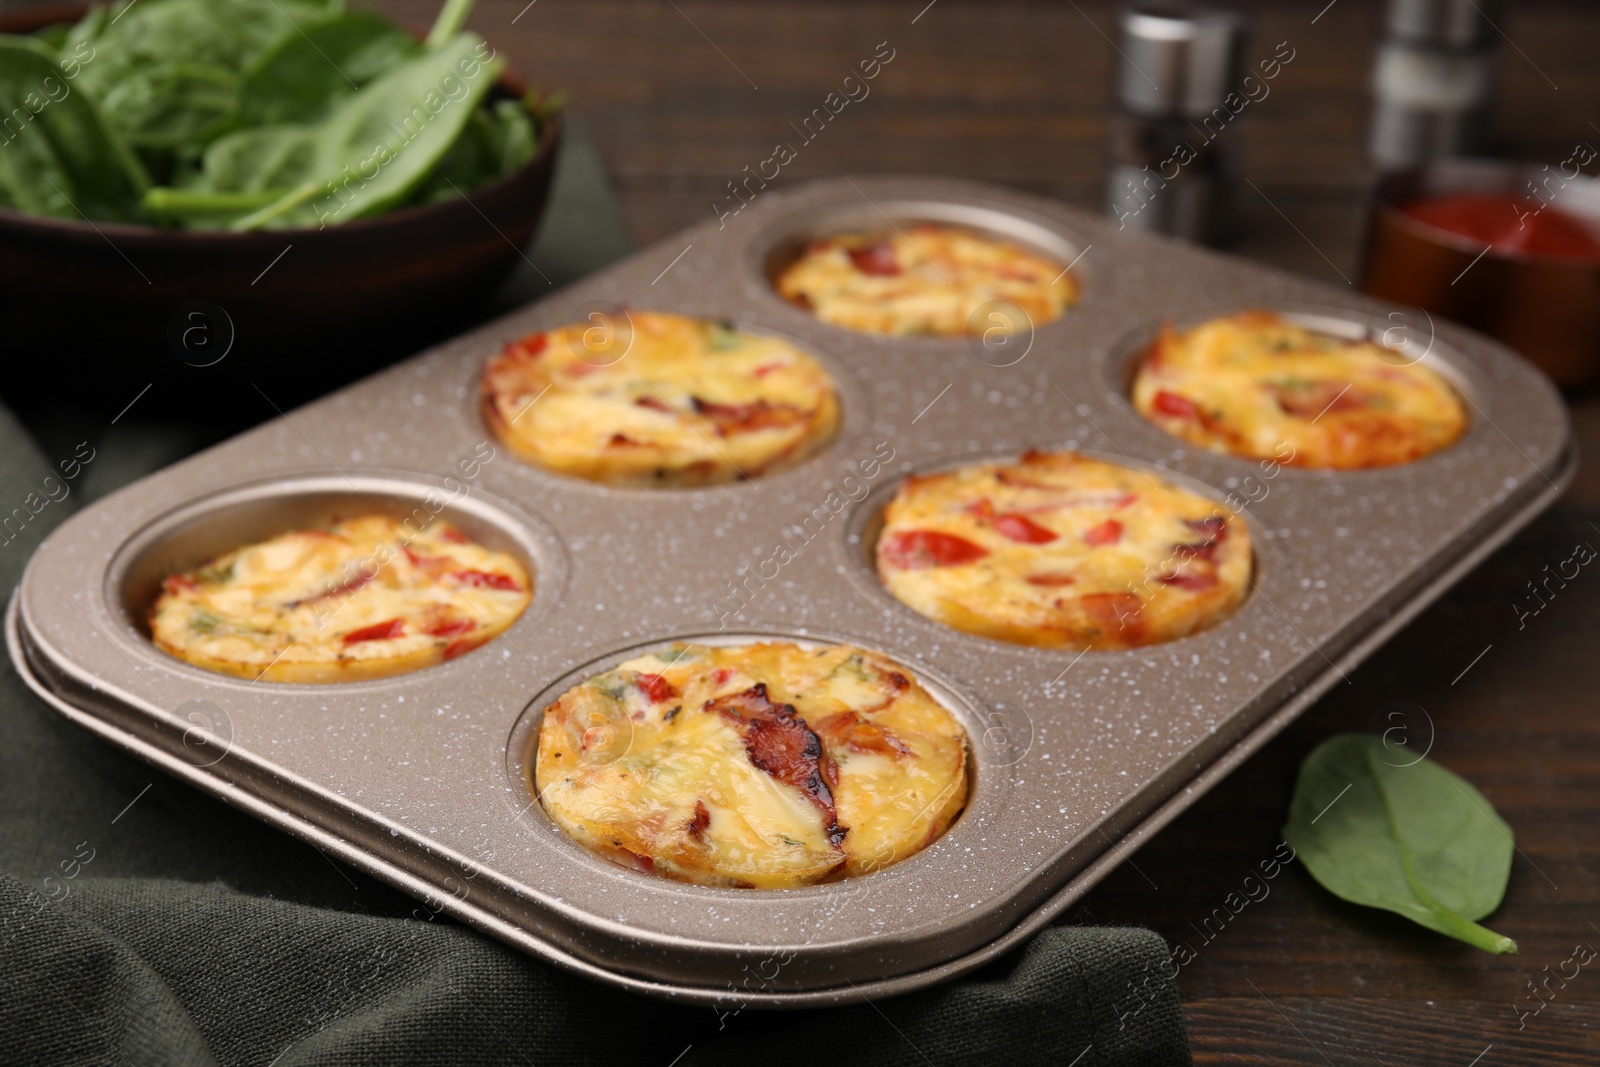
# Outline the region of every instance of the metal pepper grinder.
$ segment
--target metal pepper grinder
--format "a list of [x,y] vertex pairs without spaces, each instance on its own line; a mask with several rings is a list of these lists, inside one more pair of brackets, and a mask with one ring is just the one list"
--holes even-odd
[[1476,154],[1482,151],[1500,46],[1495,21],[1502,6],[1494,0],[1388,0],[1384,18],[1384,37],[1377,50],[1373,75],[1374,102],[1369,147],[1372,162],[1381,172],[1410,168],[1435,158]]
[[1107,213],[1123,227],[1158,232],[1205,244],[1227,239],[1233,229],[1242,135],[1238,127],[1250,101],[1243,84],[1243,57],[1248,26],[1243,15],[1202,5],[1185,3],[1134,3],[1118,9],[1120,63],[1116,75],[1107,194]]

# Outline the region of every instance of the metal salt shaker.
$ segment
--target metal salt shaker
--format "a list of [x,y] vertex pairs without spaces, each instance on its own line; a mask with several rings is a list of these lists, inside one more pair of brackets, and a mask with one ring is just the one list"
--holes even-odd
[[1388,0],[1384,17],[1384,38],[1379,44],[1373,71],[1374,102],[1369,143],[1371,162],[1381,171],[1408,169],[1435,158],[1476,154],[1482,151],[1499,50],[1499,34],[1494,25],[1502,6],[1494,0]]
[[1189,3],[1134,3],[1118,11],[1120,59],[1116,79],[1108,173],[1107,212],[1123,226],[1212,244],[1227,238],[1233,228],[1242,136],[1238,126],[1248,101],[1241,89],[1247,22],[1235,12]]

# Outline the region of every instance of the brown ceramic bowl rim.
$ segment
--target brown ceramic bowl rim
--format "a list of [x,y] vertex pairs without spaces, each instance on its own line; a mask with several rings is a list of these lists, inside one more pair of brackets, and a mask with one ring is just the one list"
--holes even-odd
[[[198,246],[215,247],[229,243],[245,246],[255,243],[276,245],[283,236],[305,237],[316,233],[357,235],[383,227],[399,227],[452,206],[457,200],[445,200],[429,204],[407,207],[329,227],[300,226],[240,232],[221,230],[189,230],[131,223],[91,220],[82,221],[35,215],[0,207],[0,231],[30,231],[39,236],[94,238],[110,235],[135,242],[142,239],[178,240]],[[79,20],[89,9],[87,3],[51,4],[0,13],[0,33],[31,34],[51,26]],[[547,166],[562,133],[562,117],[559,111],[538,124],[539,143],[534,154],[524,166],[485,185],[466,191],[460,199],[469,201],[515,183],[531,171]],[[495,84],[521,101],[527,90],[522,78],[508,71]]]
[[[1489,247],[1486,251],[1477,240],[1426,223],[1405,212],[1401,204],[1435,192],[1454,191],[1517,192],[1520,180],[1542,174],[1545,165],[1523,161],[1467,157],[1442,160],[1385,176],[1378,184],[1375,193],[1378,209],[1389,223],[1418,238],[1449,249],[1500,261],[1587,273],[1600,270],[1600,261],[1570,256],[1560,256]],[[1581,173],[1563,180],[1586,190],[1595,206],[1554,205],[1557,209],[1600,226],[1600,179]]]

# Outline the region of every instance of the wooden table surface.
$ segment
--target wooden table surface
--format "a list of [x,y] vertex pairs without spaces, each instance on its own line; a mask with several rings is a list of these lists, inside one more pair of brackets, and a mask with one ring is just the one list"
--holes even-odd
[[[1586,469],[1563,500],[1390,643],[1340,687],[1095,889],[1074,913],[1075,922],[1145,924],[1197,953],[1178,979],[1197,1063],[1593,1064],[1600,1056],[1600,975],[1580,974],[1521,1027],[1514,1007],[1581,942],[1600,945],[1600,731],[1594,714],[1600,682],[1600,577],[1584,574],[1520,629],[1514,608],[1529,581],[1585,540],[1600,545],[1600,469]],[[470,23],[545,86],[565,86],[601,148],[637,242],[650,243],[707,217],[745,165],[754,166],[881,41],[895,51],[864,101],[850,106],[776,180],[784,187],[836,173],[942,174],[986,180],[1098,209],[1112,59],[1110,5],[1098,2],[985,4],[919,0],[884,3],[752,3],[481,0]],[[1519,941],[1521,956],[1492,957],[1380,912],[1342,904],[1295,866],[1209,940],[1197,928],[1278,841],[1296,766],[1313,745],[1332,732],[1364,728],[1390,700],[1410,700],[1432,720],[1432,757],[1476,783],[1514,828],[1519,846],[1505,903],[1488,924]],[[1356,0],[1261,4],[1253,56],[1286,41],[1296,56],[1247,115],[1246,232],[1234,252],[1339,285],[1355,279],[1368,176],[1362,152],[1377,5]],[[1517,2],[1499,24],[1506,37],[1493,127],[1500,153],[1557,164],[1582,140],[1600,146],[1600,5]],[[1582,447],[1600,452],[1600,402],[1577,398],[1574,411]],[[390,13],[426,24],[434,0],[385,0]]]

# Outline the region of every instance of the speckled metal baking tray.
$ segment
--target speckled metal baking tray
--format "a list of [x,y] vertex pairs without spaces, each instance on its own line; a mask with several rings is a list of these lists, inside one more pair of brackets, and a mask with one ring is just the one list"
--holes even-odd
[[[1413,312],[1115,225],[1047,201],[981,185],[931,179],[860,178],[771,192],[550,297],[141,481],[75,515],[38,549],[9,608],[6,642],[20,672],[62,714],[178,776],[421,898],[420,917],[447,913],[529,952],[606,982],[686,1002],[765,1007],[813,1006],[894,995],[963,973],[1015,945],[1062,910],[1556,496],[1576,465],[1564,408],[1550,384],[1502,346]],[[571,682],[636,650],[683,638],[725,641],[756,636],[862,643],[899,659],[965,723],[972,741],[972,800],[948,833],[918,856],[860,879],[770,892],[679,885],[613,865],[571,843],[545,815],[527,784],[527,759],[542,707]],[[1078,653],[1024,648],[955,632],[915,614],[882,592],[869,561],[877,514],[904,474],[1033,448],[1074,448],[1151,469],[1241,509],[1256,538],[1254,589],[1237,614],[1197,636],[1133,651]],[[512,337],[633,307],[711,317],[786,336],[817,355],[839,379],[845,412],[837,439],[802,465],[749,482],[700,490],[606,488],[533,470],[493,444],[478,412],[481,363]],[[225,678],[173,660],[152,647],[139,621],[161,576],[238,543],[355,509],[446,515],[479,540],[525,558],[538,574],[533,607],[499,640],[447,664],[397,678],[305,687]],[[1128,367],[1160,324],[1261,306],[1300,315],[1324,329],[1380,338],[1446,373],[1471,405],[1471,428],[1457,445],[1404,468],[1338,473],[1281,469],[1192,449],[1142,420],[1125,400]],[[1007,343],[866,335],[827,326],[774,295],[768,274],[810,234],[939,220],[997,232],[1072,264],[1084,296],[1063,319],[1015,333]]]

